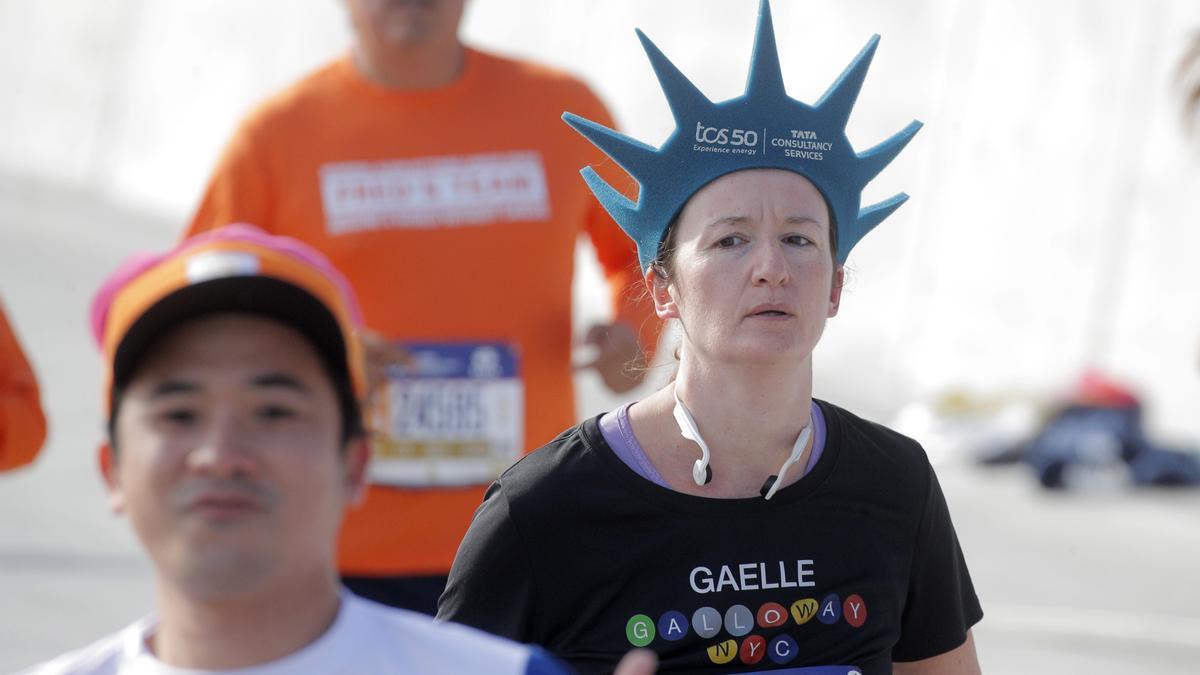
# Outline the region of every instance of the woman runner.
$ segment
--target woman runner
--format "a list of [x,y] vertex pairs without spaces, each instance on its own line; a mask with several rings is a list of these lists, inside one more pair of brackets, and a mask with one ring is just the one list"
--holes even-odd
[[762,0],[750,78],[744,96],[714,105],[639,32],[670,105],[678,128],[658,150],[568,113],[566,120],[621,165],[640,184],[638,202],[629,201],[587,168],[583,176],[609,212],[637,244],[646,284],[660,317],[681,323],[680,367],[672,382],[647,398],[576,426],[510,469],[491,487],[458,553],[438,615],[549,649],[584,673],[609,672],[631,645],[657,651],[662,673],[976,673],[979,669],[969,629],[982,615],[936,476],[918,443],[812,396],[812,357],[827,320],[838,312],[845,259],[854,244],[907,198],[903,195],[860,209],[862,187],[893,159],[921,126],[915,122],[875,148],[856,154],[844,129],[878,39],[872,39],[823,97],[811,107],[784,93],[768,3]]

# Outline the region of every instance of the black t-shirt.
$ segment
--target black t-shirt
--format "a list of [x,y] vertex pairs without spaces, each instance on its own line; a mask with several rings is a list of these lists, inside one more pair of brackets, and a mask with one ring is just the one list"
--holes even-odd
[[593,417],[512,466],[489,490],[457,554],[438,616],[548,649],[584,673],[610,672],[622,655],[635,646],[650,647],[660,655],[660,673],[890,673],[892,661],[912,661],[937,655],[962,645],[967,631],[982,615],[938,482],[922,448],[915,441],[820,401],[828,429],[824,453],[810,473],[768,499],[709,499],[675,492],[638,476],[607,445]]

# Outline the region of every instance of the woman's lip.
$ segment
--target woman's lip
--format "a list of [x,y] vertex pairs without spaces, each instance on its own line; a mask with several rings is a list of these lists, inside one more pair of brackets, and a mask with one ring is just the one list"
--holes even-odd
[[784,306],[775,305],[760,305],[751,309],[747,316],[762,318],[785,318],[793,316]]

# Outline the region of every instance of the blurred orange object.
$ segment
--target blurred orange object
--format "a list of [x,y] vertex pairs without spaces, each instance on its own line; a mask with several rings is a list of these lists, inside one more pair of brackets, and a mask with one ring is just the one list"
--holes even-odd
[[0,306],[0,471],[16,468],[32,462],[41,448],[46,436],[46,422],[40,403],[39,389],[33,372]]

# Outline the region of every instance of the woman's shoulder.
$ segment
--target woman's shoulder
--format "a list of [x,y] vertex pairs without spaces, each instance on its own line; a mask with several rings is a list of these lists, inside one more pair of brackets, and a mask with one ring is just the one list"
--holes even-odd
[[510,501],[516,498],[540,495],[557,491],[578,489],[577,481],[593,482],[596,472],[605,463],[600,451],[607,446],[599,429],[598,416],[586,420],[561,432],[557,437],[517,461],[496,480],[496,488],[502,491]]
[[924,457],[925,453],[918,441],[877,422],[864,418],[837,405],[823,400],[817,400],[831,433],[835,430],[856,440],[865,440],[885,446],[896,446],[900,451],[914,453]]
[[924,486],[932,472],[928,457],[924,449],[918,441],[881,424],[861,417],[839,406],[823,401],[817,401],[825,418],[830,443],[838,444],[842,454],[848,456],[847,462],[858,472],[869,466],[872,470],[887,473],[898,479],[907,477]]

